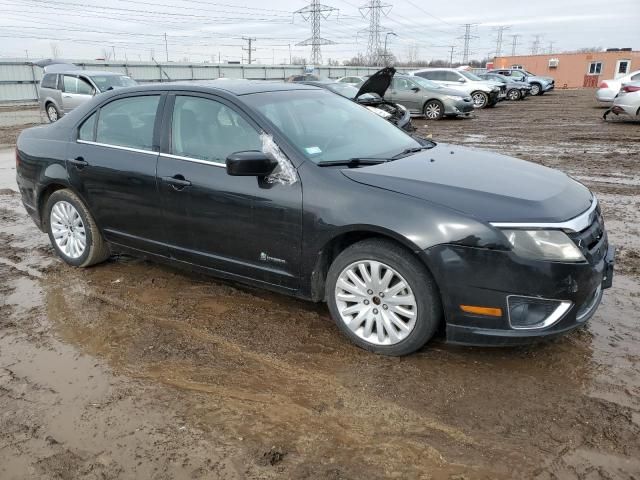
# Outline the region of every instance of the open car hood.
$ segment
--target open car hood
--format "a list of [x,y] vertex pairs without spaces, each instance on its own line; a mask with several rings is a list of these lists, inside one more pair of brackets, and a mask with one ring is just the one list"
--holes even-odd
[[385,67],[372,75],[363,83],[355,97],[355,99],[366,93],[374,93],[378,95],[382,98],[391,84],[393,77],[396,73],[396,69],[392,67]]

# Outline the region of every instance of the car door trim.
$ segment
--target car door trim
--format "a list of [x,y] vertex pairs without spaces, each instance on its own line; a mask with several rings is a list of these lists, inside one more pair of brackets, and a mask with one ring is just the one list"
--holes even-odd
[[135,148],[131,147],[121,146],[109,144],[98,142],[83,140],[76,140],[77,143],[106,147],[115,149],[147,154],[156,155],[160,152],[150,150],[140,149]]
[[226,168],[226,164],[210,161],[199,159],[171,154],[165,153],[160,153],[160,157],[167,158],[182,160],[191,162],[196,163],[214,166],[222,168]]

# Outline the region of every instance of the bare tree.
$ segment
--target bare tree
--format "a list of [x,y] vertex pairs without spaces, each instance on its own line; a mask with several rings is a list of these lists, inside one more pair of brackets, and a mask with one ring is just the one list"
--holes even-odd
[[303,57],[298,57],[294,56],[293,58],[292,56],[291,63],[293,65],[306,65],[307,63],[307,59]]
[[56,59],[60,57],[61,53],[61,52],[60,48],[58,44],[54,42],[50,42],[50,45],[52,58]]
[[105,59],[104,60],[104,61],[108,61],[111,60],[112,52],[110,49],[104,48],[102,50],[101,58]]

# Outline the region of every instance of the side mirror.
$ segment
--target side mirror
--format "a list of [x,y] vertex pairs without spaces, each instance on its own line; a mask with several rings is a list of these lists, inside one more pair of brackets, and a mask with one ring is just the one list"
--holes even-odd
[[460,83],[464,83],[467,81],[463,78],[459,78],[458,81]]
[[417,93],[418,91],[419,93],[420,89],[419,87],[412,87],[411,89],[412,91]]
[[276,161],[268,157],[262,151],[242,151],[236,152],[229,155],[226,160],[226,168],[228,175],[235,176],[252,176],[263,177],[271,174],[277,164]]

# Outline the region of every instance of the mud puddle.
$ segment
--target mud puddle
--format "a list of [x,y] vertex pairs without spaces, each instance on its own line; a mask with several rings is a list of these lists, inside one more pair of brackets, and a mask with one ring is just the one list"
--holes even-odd
[[[75,270],[54,259],[46,237],[31,224],[14,193],[0,194],[0,412],[0,478],[161,478],[466,479],[533,478],[628,479],[640,476],[640,273],[638,200],[631,190],[636,185],[621,185],[622,191],[607,190],[600,182],[605,170],[591,176],[595,160],[586,157],[583,164],[573,160],[564,162],[594,184],[604,209],[612,241],[620,247],[619,271],[598,312],[586,328],[553,342],[519,349],[454,348],[437,340],[415,355],[401,359],[380,357],[358,350],[341,337],[324,307],[121,256],[92,269]],[[485,122],[517,124],[513,114],[547,115],[549,103],[564,111],[576,102],[559,94],[523,102],[522,111],[501,105],[476,119],[428,124],[437,141],[461,128],[481,142],[492,136]],[[522,121],[522,141],[534,145],[546,134],[545,148],[563,135],[551,136],[551,131],[563,128],[561,119],[547,131],[529,135]],[[636,160],[624,157],[632,169],[610,164],[607,172],[633,179],[640,173]],[[546,162],[548,157],[526,149],[528,159]],[[585,96],[581,113],[592,114]],[[577,156],[585,149],[578,145],[568,155]],[[499,147],[508,154],[511,144]]]

